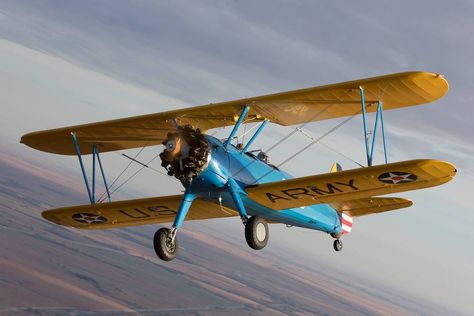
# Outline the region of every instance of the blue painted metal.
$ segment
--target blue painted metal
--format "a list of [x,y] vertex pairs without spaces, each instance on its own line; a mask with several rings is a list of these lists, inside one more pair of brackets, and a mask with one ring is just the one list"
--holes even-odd
[[371,166],[373,162],[373,157],[375,145],[377,131],[378,123],[380,112],[379,107],[377,107],[376,115],[375,120],[373,132],[371,145],[370,148],[370,154],[369,158],[368,165]]
[[[337,211],[328,205],[322,204],[276,211],[261,205],[250,199],[245,192],[245,187],[252,184],[258,179],[257,184],[291,179],[292,176],[265,163],[250,154],[242,154],[236,147],[230,144],[226,149],[224,143],[210,135],[206,136],[212,148],[211,159],[206,169],[186,187],[187,194],[191,193],[204,198],[217,201],[221,197],[224,206],[238,210],[240,214],[249,216],[258,215],[267,219],[290,225],[323,231],[329,233],[341,233],[341,225]],[[189,198],[185,195],[184,202],[186,206],[191,203]],[[235,172],[243,168],[241,172]],[[268,175],[260,179],[264,174]],[[176,221],[180,221],[177,216]],[[270,169],[274,171],[269,173]]]
[[381,122],[382,136],[383,141],[384,153],[385,164],[389,163],[388,162],[387,155],[386,141],[384,123],[383,108],[382,101],[379,101],[378,104],[378,111],[380,111]]
[[[241,216],[246,216],[258,215],[270,220],[290,225],[312,229],[330,233],[340,233],[342,228],[337,211],[327,204],[319,204],[310,206],[276,211],[259,204],[248,197],[245,190],[247,186],[256,184],[292,179],[291,175],[259,160],[249,153],[242,155],[240,150],[231,144],[226,145],[216,138],[211,136],[205,136],[212,148],[210,160],[206,169],[189,184],[185,184],[186,190],[176,215],[173,227],[180,228],[195,198],[200,197],[216,201],[221,197],[224,206],[238,210]],[[94,203],[89,187],[76,135],[72,132],[75,148],[80,162],[81,168],[91,202]],[[93,146],[93,165],[95,165],[95,157],[97,159],[110,202],[110,195],[97,146]],[[243,168],[243,171],[233,176],[236,172]],[[93,171],[93,177],[95,182],[95,171]]]
[[241,124],[244,118],[250,109],[249,106],[245,106],[242,111],[238,119],[238,120],[234,126],[227,140],[225,141],[224,146],[226,148],[227,148]]
[[366,151],[367,163],[369,167],[371,165],[369,153],[368,134],[367,130],[366,115],[366,106],[365,101],[364,90],[362,86],[360,86],[359,89],[360,89],[360,93],[362,110],[362,114],[364,131],[364,139]]
[[95,152],[96,146],[95,143],[92,147],[92,199],[95,203],[95,191],[96,173],[96,157]]
[[270,120],[266,119],[261,123],[261,124],[257,130],[250,139],[242,150],[241,152],[242,154],[245,153],[255,140],[257,137],[261,132],[268,122]]
[[182,225],[189,209],[190,208],[193,201],[197,196],[197,195],[193,193],[188,190],[186,190],[176,215],[173,227],[178,228],[180,228]]
[[91,204],[94,204],[94,202],[89,185],[87,177],[81,155],[77,139],[76,131],[71,133],[72,135],[73,141],[76,153],[78,157],[81,169],[85,183],[87,191]]
[[368,166],[372,166],[373,160],[374,150],[376,141],[376,137],[378,125],[380,120],[384,150],[384,155],[385,163],[388,163],[387,154],[386,141],[384,123],[383,108],[382,101],[378,101],[377,109],[376,114],[373,132],[372,140],[369,147],[369,142],[367,129],[366,114],[366,108],[364,92],[363,87],[359,87],[360,91],[363,121],[365,144],[367,158],[367,162]]
[[233,178],[230,178],[228,182],[228,189],[231,195],[233,201],[238,211],[241,218],[247,218],[248,216],[243,202],[240,196],[240,192],[244,192],[242,189],[236,182]]
[[96,157],[97,155],[97,160],[102,177],[103,181],[106,191],[109,203],[110,201],[111,203],[111,198],[108,185],[106,179],[105,174],[100,158],[99,152],[97,148],[98,147],[94,145],[93,149],[95,152]]

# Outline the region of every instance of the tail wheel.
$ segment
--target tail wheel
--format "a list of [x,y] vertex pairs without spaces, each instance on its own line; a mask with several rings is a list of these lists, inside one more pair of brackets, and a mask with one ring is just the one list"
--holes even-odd
[[162,260],[166,261],[170,261],[177,257],[178,250],[178,245],[176,236],[173,238],[171,238],[171,230],[167,228],[161,228],[155,233],[153,242],[155,251],[158,257]]
[[267,245],[269,237],[269,232],[268,225],[265,219],[261,217],[257,216],[252,216],[247,222],[245,228],[245,237],[248,244],[252,249],[258,250],[263,249]]
[[335,241],[334,239],[333,246],[334,250],[338,252],[342,250],[343,246],[343,244],[341,240],[340,239],[336,239]]

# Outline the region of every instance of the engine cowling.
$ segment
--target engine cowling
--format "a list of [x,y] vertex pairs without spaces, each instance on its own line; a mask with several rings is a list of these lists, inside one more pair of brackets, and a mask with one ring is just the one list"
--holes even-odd
[[173,176],[182,181],[188,183],[198,176],[208,165],[210,157],[210,145],[203,134],[200,129],[194,129],[189,125],[179,126],[176,132],[168,133],[166,140],[161,143],[166,147],[160,155],[162,162],[162,166],[167,169],[168,175]]

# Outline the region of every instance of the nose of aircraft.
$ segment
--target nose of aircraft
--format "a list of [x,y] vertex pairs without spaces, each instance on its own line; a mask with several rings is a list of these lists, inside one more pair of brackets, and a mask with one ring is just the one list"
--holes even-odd
[[186,142],[180,138],[178,137],[174,137],[172,138],[167,140],[165,144],[165,150],[163,151],[162,160],[168,162],[172,162],[181,152],[181,150],[183,146]]

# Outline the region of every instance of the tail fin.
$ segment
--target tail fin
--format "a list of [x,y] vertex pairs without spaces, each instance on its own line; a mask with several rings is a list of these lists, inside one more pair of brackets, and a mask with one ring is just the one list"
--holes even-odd
[[332,173],[334,172],[338,172],[342,171],[342,168],[340,164],[336,162],[332,165],[330,172]]
[[342,233],[343,235],[348,233],[351,232],[353,223],[353,218],[349,215],[343,212],[341,214],[341,219]]

